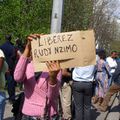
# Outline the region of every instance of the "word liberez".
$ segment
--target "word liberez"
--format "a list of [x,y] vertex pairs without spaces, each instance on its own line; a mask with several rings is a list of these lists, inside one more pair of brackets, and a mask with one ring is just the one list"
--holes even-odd
[[[78,50],[77,45],[73,43],[74,39],[71,37],[74,35],[70,34],[65,34],[63,35],[59,35],[49,36],[38,40],[38,45],[39,47],[35,49],[34,49],[33,53],[35,58],[40,58],[42,56],[46,56],[58,54],[63,53],[74,53]],[[67,45],[63,43],[67,42]],[[71,43],[72,41],[72,45]]]
[[69,41],[73,41],[72,36],[72,34],[65,34],[61,35],[55,35],[42,38],[44,39],[39,39],[38,42],[39,47],[42,46],[44,46],[49,45],[49,46],[53,44],[63,43],[64,42]]

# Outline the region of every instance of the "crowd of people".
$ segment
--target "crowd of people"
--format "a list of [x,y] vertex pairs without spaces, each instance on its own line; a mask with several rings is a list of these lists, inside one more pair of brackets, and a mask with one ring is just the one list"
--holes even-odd
[[92,65],[80,67],[61,69],[59,61],[46,61],[46,65],[49,70],[42,72],[35,72],[33,63],[32,59],[31,48],[31,40],[39,38],[42,36],[39,34],[32,34],[27,37],[27,41],[25,47],[23,47],[19,39],[16,39],[16,46],[11,42],[12,38],[10,34],[5,36],[6,42],[0,46],[0,120],[3,120],[5,105],[6,96],[5,93],[5,86],[8,92],[9,98],[9,103],[14,104],[16,100],[15,93],[15,88],[17,83],[20,83],[21,89],[23,86],[24,96],[23,103],[21,109],[21,113],[19,119],[24,120],[58,120],[61,116],[61,120],[92,120],[91,115],[91,108],[94,104],[95,110],[106,111],[108,107],[108,104],[112,95],[120,91],[120,60],[118,56],[118,51],[112,51],[110,56],[106,57],[106,51],[102,49],[96,51],[96,65]]

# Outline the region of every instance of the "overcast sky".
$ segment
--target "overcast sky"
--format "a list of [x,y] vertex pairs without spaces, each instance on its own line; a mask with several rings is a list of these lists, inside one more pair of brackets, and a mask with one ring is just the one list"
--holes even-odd
[[[117,14],[119,18],[118,22],[120,23],[120,6],[117,10]],[[120,0],[118,0],[119,2],[120,5]]]
[[116,0],[117,8],[117,9],[114,14],[114,16],[119,24],[120,24],[120,0]]
[[116,18],[120,19],[120,0],[118,0],[116,1],[117,7],[116,5],[117,8],[115,12],[116,13],[114,13]]

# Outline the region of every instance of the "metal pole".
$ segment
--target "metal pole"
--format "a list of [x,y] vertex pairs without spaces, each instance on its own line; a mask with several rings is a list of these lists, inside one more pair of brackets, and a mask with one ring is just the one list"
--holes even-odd
[[62,18],[63,10],[63,0],[53,0],[53,5],[52,12],[51,25],[51,31],[49,32],[54,33],[60,33],[61,31]]

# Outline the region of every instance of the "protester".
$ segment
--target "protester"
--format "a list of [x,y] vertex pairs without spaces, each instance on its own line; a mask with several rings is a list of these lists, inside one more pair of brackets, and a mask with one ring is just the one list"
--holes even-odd
[[20,38],[16,38],[18,39],[15,39],[15,43],[16,55],[16,62],[22,54],[24,50],[24,46],[21,39]]
[[99,110],[103,111],[104,112],[107,110],[109,103],[111,97],[116,93],[120,91],[120,62],[117,62],[117,67],[115,73],[113,74],[112,81],[114,82],[110,87],[107,93],[106,92],[106,96],[105,96],[103,101],[101,105],[99,106]]
[[8,66],[5,60],[5,56],[2,50],[0,48],[0,120],[3,120],[5,106],[5,102],[6,98],[4,89],[5,85],[5,73],[8,69]]
[[104,50],[100,50],[98,54],[100,59],[97,61],[96,67],[96,71],[95,80],[96,80],[98,84],[96,86],[96,96],[94,98],[93,104],[94,102],[94,104],[97,103],[97,105],[100,105],[102,102],[104,98],[104,96],[107,91],[109,87],[109,83],[108,85],[109,81],[110,77],[111,77],[110,68],[108,64],[105,60],[106,58],[106,54]]
[[116,61],[119,62],[120,60],[120,52],[118,52],[118,57],[117,55]]
[[91,100],[93,93],[93,85],[94,75],[95,69],[95,65],[89,65],[91,66],[79,67],[74,68],[72,75],[73,81],[72,90],[73,88],[73,95],[75,107],[75,120],[92,120],[91,115]]
[[15,65],[15,49],[13,43],[11,42],[12,38],[12,36],[10,35],[6,35],[5,38],[6,42],[0,46],[0,47],[3,51],[6,59],[6,61],[8,65],[9,69],[5,76],[6,77],[7,85],[7,90],[9,95],[9,99],[10,103],[13,103],[15,99],[15,82],[13,78],[13,73]]
[[[111,75],[113,75],[115,71],[116,67],[117,69],[117,64],[116,60],[117,56],[118,56],[117,51],[112,51],[110,56],[106,58],[107,63],[108,61],[108,65],[109,65],[111,70],[110,71]],[[112,83],[112,76],[111,79],[109,81],[109,85],[113,84]]]
[[62,85],[60,93],[62,93],[60,95],[62,108],[63,116],[64,119],[67,120],[71,120],[72,118],[72,113],[70,112],[72,112],[71,108],[72,102],[72,91],[71,87],[72,83],[72,73],[70,69],[62,69]]
[[[15,56],[16,54],[15,58],[16,56],[15,63],[16,65],[18,61],[24,50],[24,46],[21,39],[20,38],[16,38],[15,41]],[[22,83],[17,83],[16,86],[16,91],[22,91],[24,86],[23,85]]]
[[44,72],[35,73],[32,59],[31,54],[31,42],[30,42],[34,37],[34,39],[41,36],[38,34],[34,34],[29,36],[28,37],[27,39],[28,41],[25,48],[25,49],[16,66],[14,74],[14,77],[17,82],[23,82],[24,86],[25,100],[23,106],[22,113],[24,114],[22,118],[22,120],[40,120],[46,117],[48,117],[48,120],[52,120],[54,118],[58,116],[57,105],[58,98],[59,94],[59,90],[61,83],[61,76],[62,76],[59,63],[58,61],[50,61],[46,62],[47,68],[48,66],[48,71]]
[[117,64],[116,60],[118,53],[117,55],[117,51],[112,51],[110,56],[106,58],[106,60],[108,63],[111,69],[110,73],[111,72],[112,75],[114,73],[116,68],[117,68]]
[[[95,76],[97,72],[97,70],[95,70],[95,72],[93,84],[93,92],[92,103],[95,104],[97,102],[98,98],[97,88],[98,84],[97,80],[95,80]],[[98,54],[102,49],[96,49],[96,63],[97,63],[99,59],[100,61],[100,58]]]

